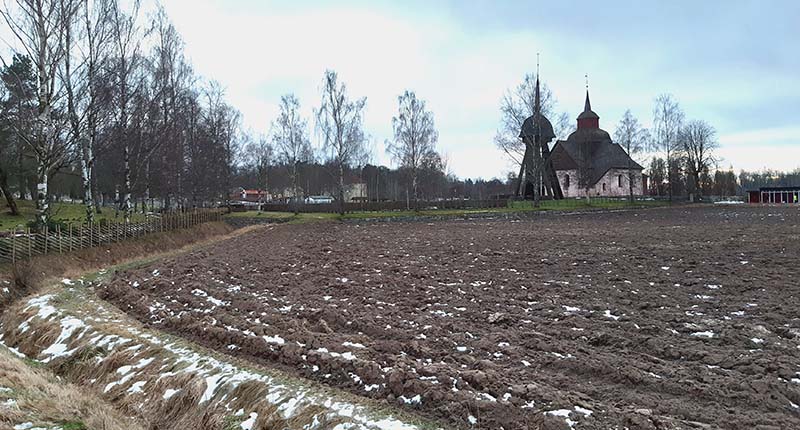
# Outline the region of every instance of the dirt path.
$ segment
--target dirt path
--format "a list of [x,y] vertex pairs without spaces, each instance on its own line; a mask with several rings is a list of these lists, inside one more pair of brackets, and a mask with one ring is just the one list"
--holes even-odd
[[675,428],[800,428],[800,336],[799,301],[800,211],[796,208],[754,207],[700,207],[544,217],[526,221],[461,221],[364,225],[324,224],[275,227],[119,274],[103,295],[145,323],[181,335],[218,350],[277,367],[366,396],[404,404],[424,415],[447,419],[462,428]]

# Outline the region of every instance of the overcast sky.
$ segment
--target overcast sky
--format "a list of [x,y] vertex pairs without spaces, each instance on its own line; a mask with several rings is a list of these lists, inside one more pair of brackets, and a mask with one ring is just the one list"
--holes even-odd
[[245,126],[264,133],[276,115],[280,95],[295,92],[308,118],[319,104],[321,79],[326,68],[336,70],[354,97],[367,96],[366,127],[373,143],[377,162],[390,163],[383,144],[391,135],[391,119],[397,108],[397,96],[409,88],[428,102],[440,133],[439,149],[449,155],[451,170],[459,176],[488,178],[504,175],[511,167],[492,142],[499,122],[499,103],[503,92],[519,83],[525,73],[535,71],[537,51],[541,54],[541,74],[558,99],[557,109],[575,118],[583,108],[584,76],[588,72],[593,109],[599,114],[601,127],[612,132],[627,107],[648,126],[652,123],[652,101],[659,93],[671,93],[679,100],[689,119],[705,119],[718,129],[723,167],[793,169],[800,166],[800,1],[696,1],[443,1],[357,1],[164,0],[164,5],[185,40],[187,52],[199,75],[219,81],[226,88],[229,101],[242,112]]

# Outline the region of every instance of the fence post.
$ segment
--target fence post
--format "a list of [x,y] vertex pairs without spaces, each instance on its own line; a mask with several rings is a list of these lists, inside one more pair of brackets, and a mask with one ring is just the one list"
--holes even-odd
[[45,225],[44,230],[44,250],[43,254],[47,254],[48,252],[48,242],[49,230],[49,226]]
[[56,226],[57,228],[58,246],[59,250],[59,254],[61,254],[63,253],[62,244],[62,237],[60,228],[60,224],[59,224]]
[[12,259],[12,264],[15,263],[15,245],[16,233],[17,229],[15,225],[11,238],[11,251],[12,256],[11,261]]

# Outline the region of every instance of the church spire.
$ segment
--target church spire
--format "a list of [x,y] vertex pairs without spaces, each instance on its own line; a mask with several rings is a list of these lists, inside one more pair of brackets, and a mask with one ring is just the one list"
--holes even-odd
[[535,92],[535,96],[534,115],[538,116],[541,114],[540,109],[541,111],[540,90],[540,80],[539,57],[539,53],[537,53],[537,66],[536,77]]
[[585,101],[584,112],[588,112],[591,111],[591,107],[588,89],[587,87]]
[[589,74],[585,75],[586,79],[586,94],[584,110],[577,119],[577,123],[578,129],[589,128],[599,128],[599,117],[596,113],[592,111],[591,106],[589,95],[588,82],[588,75]]

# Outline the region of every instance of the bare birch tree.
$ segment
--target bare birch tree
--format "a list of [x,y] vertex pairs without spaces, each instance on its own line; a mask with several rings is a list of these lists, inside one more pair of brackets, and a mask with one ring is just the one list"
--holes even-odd
[[6,0],[0,10],[0,14],[17,40],[21,49],[33,62],[36,78],[37,108],[32,123],[32,134],[20,134],[36,160],[36,221],[39,226],[48,225],[50,214],[48,185],[51,174],[66,162],[70,149],[62,134],[63,125],[57,112],[57,104],[60,94],[57,76],[65,55],[64,34],[66,20],[60,0],[16,0],[13,7]]
[[316,111],[317,127],[322,136],[324,147],[327,151],[336,170],[337,178],[338,197],[340,208],[340,214],[344,214],[345,210],[344,191],[344,175],[345,169],[356,161],[361,159],[365,149],[366,136],[363,130],[363,111],[366,104],[366,97],[355,100],[349,100],[345,84],[338,81],[338,76],[335,71],[327,70],[323,82],[321,107]]
[[614,133],[614,140],[623,147],[628,154],[628,171],[627,171],[629,190],[629,199],[631,203],[634,201],[634,182],[637,178],[633,169],[634,157],[642,153],[649,143],[649,131],[641,125],[636,117],[634,117],[629,108],[625,112]]
[[62,79],[67,99],[67,114],[70,125],[71,137],[77,147],[86,217],[89,222],[94,221],[95,206],[92,182],[97,140],[99,108],[98,80],[100,79],[100,69],[107,60],[106,47],[109,39],[108,20],[111,8],[110,0],[74,0],[66,1],[62,0],[62,11],[67,21],[64,28],[65,52]]
[[[268,193],[270,184],[269,179],[269,171],[274,161],[275,155],[275,151],[274,147],[269,141],[266,136],[261,135],[256,138],[252,138],[250,133],[246,133],[243,139],[249,143],[245,146],[245,150],[256,173],[259,181],[259,188],[266,193]],[[259,203],[265,203],[264,197],[259,197]],[[261,210],[261,205],[258,209]]]
[[313,156],[307,129],[307,121],[301,117],[299,100],[292,93],[281,97],[279,118],[272,123],[272,139],[279,158],[288,167],[293,197],[293,206],[297,212],[298,186],[298,175],[300,163],[309,161]]
[[216,144],[223,161],[219,181],[223,185],[220,190],[224,202],[229,203],[229,196],[231,189],[232,169],[238,155],[239,144],[238,135],[241,117],[240,113],[225,102],[224,97],[224,91],[218,83],[212,81],[206,91],[207,104],[206,113],[206,132],[210,141]]
[[[676,165],[676,160],[681,157],[682,147],[679,138],[680,131],[684,120],[684,114],[677,101],[669,94],[661,94],[655,100],[655,104],[653,114],[654,134],[652,142],[652,149],[663,154],[667,166],[671,166]],[[672,168],[668,167],[668,193],[671,201],[673,200],[675,176]]]
[[[151,31],[155,40],[152,56],[152,91],[159,118],[155,119],[157,147],[163,147],[165,162],[174,167],[167,172],[161,172],[166,178],[171,201],[178,195],[182,194],[182,187],[184,180],[186,142],[180,125],[181,117],[185,115],[180,104],[190,98],[191,88],[194,83],[193,72],[184,55],[184,43],[177,30],[169,19],[163,6],[159,6],[155,14]],[[149,198],[151,177],[149,171],[146,178],[145,199]]]
[[436,144],[438,140],[438,133],[434,125],[433,112],[426,110],[424,101],[417,98],[414,92],[406,90],[404,94],[398,97],[399,109],[398,115],[392,118],[394,141],[388,142],[387,149],[392,156],[394,160],[398,162],[401,168],[407,169],[411,177],[412,195],[416,206],[418,198],[418,178],[420,169],[425,165],[432,164],[432,160],[437,159]]
[[[525,75],[522,82],[515,88],[506,92],[501,101],[501,123],[494,139],[496,146],[504,152],[515,165],[521,165],[526,147],[525,143],[519,139],[520,130],[525,120],[534,114],[535,106],[535,93],[537,76],[532,73]],[[554,130],[557,139],[566,138],[575,128],[567,113],[556,113],[557,100],[546,84],[540,84],[541,114],[551,120]]]
[[711,125],[704,121],[700,120],[691,120],[682,127],[679,139],[686,158],[688,173],[693,180],[693,187],[698,199],[702,200],[702,196],[701,175],[708,173],[710,169],[717,161],[712,152],[719,147],[716,137],[716,130]]
[[96,155],[100,147],[98,136],[101,121],[105,119],[103,115],[107,111],[104,97],[102,81],[105,77],[104,69],[108,61],[111,40],[110,21],[113,4],[111,0],[83,0],[83,24],[85,32],[85,42],[83,46],[83,54],[86,70],[86,136],[81,149],[81,165],[85,204],[89,206],[88,201],[91,201],[96,213],[101,213],[100,203],[97,194],[97,182],[95,171]]
[[131,198],[132,192],[131,139],[129,134],[131,126],[131,105],[141,86],[140,65],[141,29],[138,23],[140,0],[133,0],[129,13],[123,10],[117,1],[111,11],[112,53],[114,59],[113,72],[115,79],[114,103],[117,115],[116,122],[116,136],[122,144],[123,154],[123,187],[122,206],[126,222],[130,221],[133,210]]

